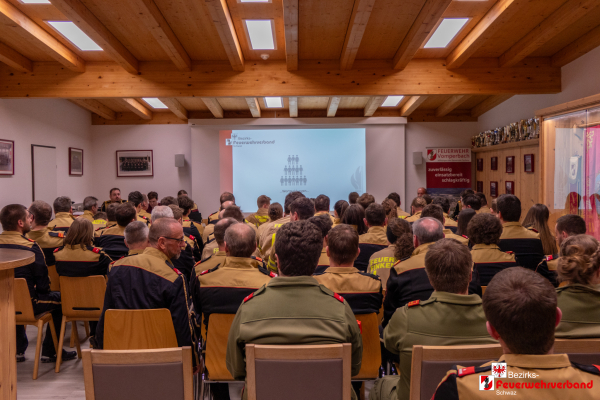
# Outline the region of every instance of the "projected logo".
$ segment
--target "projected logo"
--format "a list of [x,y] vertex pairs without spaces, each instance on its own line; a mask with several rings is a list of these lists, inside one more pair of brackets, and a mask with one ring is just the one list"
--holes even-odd
[[356,173],[352,174],[350,178],[352,186],[354,187],[355,191],[359,193],[363,193],[364,192],[362,183],[363,181],[362,176],[363,178],[363,172],[361,171],[361,167],[358,167],[355,172]]
[[307,178],[306,175],[303,175],[305,169],[299,163],[299,159],[298,155],[289,155],[287,159],[287,165],[284,166],[284,175],[280,177],[280,182],[281,186],[306,186],[307,182]]
[[226,146],[231,146],[236,139],[237,137],[237,133],[236,135],[235,133],[231,135],[231,139],[225,139],[226,143]]

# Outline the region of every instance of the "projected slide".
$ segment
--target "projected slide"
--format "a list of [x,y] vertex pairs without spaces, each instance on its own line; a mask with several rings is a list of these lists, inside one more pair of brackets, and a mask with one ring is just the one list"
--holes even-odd
[[220,131],[220,181],[221,191],[232,191],[236,197],[236,204],[241,207],[243,212],[255,212],[257,207],[256,202],[257,197],[264,194],[272,198],[271,202],[279,202],[283,205],[286,194],[292,191],[300,191],[310,198],[314,198],[320,194],[324,194],[330,197],[332,210],[335,201],[342,199],[347,200],[349,193],[355,191],[361,194],[366,191],[365,156],[365,128],[350,129],[294,129],[244,130]]

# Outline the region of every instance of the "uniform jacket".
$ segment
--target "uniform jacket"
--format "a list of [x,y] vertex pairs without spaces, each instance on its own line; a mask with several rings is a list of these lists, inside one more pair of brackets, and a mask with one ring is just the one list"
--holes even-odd
[[89,221],[93,224],[94,220],[94,216],[92,212],[88,210],[84,210],[84,213],[77,218],[86,219]]
[[67,212],[60,212],[55,214],[55,218],[49,222],[48,227],[50,230],[67,232],[69,228],[73,222],[75,218],[71,213]]
[[202,260],[207,258],[218,252],[218,247],[219,249],[218,243],[217,243],[215,238],[213,238],[205,244],[202,252],[201,259]]
[[266,223],[270,222],[270,219],[268,215],[268,209],[264,208],[259,208],[256,213],[254,213],[245,218],[250,223],[254,224],[257,228]]
[[75,277],[84,277],[96,275],[107,275],[109,265],[113,260],[103,252],[102,249],[91,246],[87,246],[85,250],[78,245],[73,247],[71,246],[62,247],[55,250],[54,256],[56,260],[56,266],[57,272],[60,276]]
[[559,338],[572,339],[591,338],[600,338],[600,285],[592,286],[577,284],[571,284],[557,289],[558,305],[562,312],[562,319],[556,329],[555,337]]
[[395,245],[389,245],[389,246],[379,251],[372,254],[369,260],[369,264],[368,266],[367,273],[377,275],[377,270],[382,269],[388,269],[393,267],[397,260],[394,255]]
[[445,238],[454,239],[458,240],[461,243],[468,246],[469,245],[469,241],[468,237],[454,234],[451,229],[444,229],[443,232],[445,236]]
[[443,213],[444,218],[445,220],[444,225],[444,229],[449,229],[452,233],[456,234],[457,229],[458,227],[458,223],[450,218],[447,213]]
[[100,235],[94,241],[97,246],[102,248],[109,257],[114,260],[118,260],[122,257],[127,255],[129,250],[125,244],[124,239],[124,233],[125,227],[118,225],[104,229]]
[[151,220],[151,213],[148,212],[142,208],[139,213],[139,215],[147,219],[147,220]]
[[383,332],[384,345],[391,352],[399,355],[400,363],[399,377],[396,392],[399,400],[409,400],[410,386],[412,351],[414,345],[442,346],[492,344],[497,342],[490,337],[486,329],[486,319],[482,305],[482,299],[476,295],[462,295],[446,292],[440,292],[434,291],[429,299],[424,301],[414,301],[396,311]]
[[26,237],[35,241],[39,246],[44,254],[45,260],[47,266],[55,266],[54,250],[64,245],[63,244],[65,233],[61,231],[53,231],[49,228],[45,228],[41,230],[31,231],[26,235]]
[[405,217],[404,218],[410,217],[410,214],[404,211],[398,206],[397,209],[397,214],[399,218]]
[[500,240],[499,246],[501,250],[506,252],[511,251],[516,255],[516,260],[519,265],[534,271],[543,258],[544,254],[542,243],[537,232],[523,227],[519,222],[505,222]]
[[552,255],[546,255],[542,261],[537,265],[536,271],[546,278],[552,283],[554,287],[558,287],[559,284],[558,279],[557,269],[559,256],[557,253]]
[[[111,200],[106,200],[102,205],[100,211],[105,212],[112,202]],[[121,200],[119,201],[114,203],[118,204],[122,204],[127,202],[127,200]]]
[[[458,366],[449,371],[436,390],[432,400],[449,399],[460,399],[464,400],[479,399],[486,397],[497,397],[491,394],[485,397],[479,389],[480,376],[491,375],[492,362],[506,362],[508,371],[514,374],[536,374],[540,379],[515,378],[509,379],[495,378],[492,392],[499,391],[509,393],[514,392],[514,395],[506,396],[512,399],[542,399],[546,400],[557,399],[571,399],[584,400],[600,398],[600,387],[598,383],[599,367],[572,363],[566,354],[537,355],[505,354],[497,361],[493,361],[477,367],[462,368]],[[582,382],[588,385],[591,381],[595,381],[591,389],[573,389],[573,383],[581,384]],[[572,387],[567,386],[567,379]],[[502,387],[498,387],[501,382]],[[542,383],[546,384],[545,388]],[[566,387],[562,387],[563,383]]]
[[314,278],[321,284],[342,296],[349,304],[354,314],[362,314],[379,313],[383,301],[382,286],[380,278],[374,275],[361,272],[353,267],[328,267],[323,274],[314,275]]
[[104,231],[105,229],[110,228],[111,228],[117,225],[117,222],[115,221],[108,221],[104,227],[102,227],[95,229],[94,233],[94,237],[96,238],[100,236]]
[[181,250],[180,256],[176,259],[172,259],[171,261],[175,268],[181,272],[185,277],[187,282],[189,282],[193,271],[195,263],[193,246],[195,242],[184,235],[184,239],[186,243],[185,248]]
[[481,206],[480,210],[477,211],[478,215],[480,213],[491,213],[491,210],[489,206],[485,205],[483,206]]
[[389,243],[387,239],[386,228],[382,226],[373,226],[368,229],[367,233],[359,236],[359,245],[360,253],[355,261],[354,266],[362,272],[366,272],[368,268],[370,259],[373,254],[388,247]]
[[144,222],[149,228],[150,224],[150,219],[144,216],[140,214],[136,214],[136,221]]
[[219,214],[220,210],[217,211],[209,215],[207,219],[208,220],[208,224],[214,224],[218,221],[219,217]]
[[280,219],[276,221],[273,221],[265,225],[265,228],[262,232],[258,245],[263,258],[267,263],[269,270],[273,271],[277,271],[277,269],[274,250],[274,246],[276,237],[276,233],[279,228],[285,224],[290,222],[290,217],[288,216]]
[[497,245],[493,244],[488,245],[482,244],[477,244],[472,247],[471,253],[474,265],[473,268],[473,274],[477,276],[478,281],[481,286],[487,286],[495,274],[506,268],[518,266],[514,254],[501,251]]
[[221,264],[224,260],[226,256],[226,251],[219,251],[207,258],[197,263],[194,268],[197,276],[204,271],[212,269],[216,267]]
[[341,219],[336,217],[334,217],[333,220],[332,228],[340,224],[341,224]]
[[189,219],[183,218],[183,227],[184,233],[197,243],[197,246],[201,254],[203,247],[204,243],[202,240],[202,236],[204,229],[202,225]]
[[414,222],[418,220],[421,216],[421,211],[417,211],[414,215],[411,216],[406,218],[406,221],[412,224]]
[[318,274],[325,272],[326,269],[329,268],[330,262],[330,260],[328,256],[326,251],[326,247],[324,247],[321,252],[320,258],[319,258],[317,266],[313,275]]
[[214,230],[215,224],[208,224],[204,229],[202,235],[202,240],[205,245],[209,240],[215,239],[214,238]]
[[198,207],[196,203],[194,203],[194,205],[191,210],[189,217],[192,221],[199,223],[197,224],[202,224],[202,214],[199,212]]
[[314,214],[314,216],[325,215],[329,216],[332,222],[332,224],[334,223],[335,219],[328,211],[319,211]]

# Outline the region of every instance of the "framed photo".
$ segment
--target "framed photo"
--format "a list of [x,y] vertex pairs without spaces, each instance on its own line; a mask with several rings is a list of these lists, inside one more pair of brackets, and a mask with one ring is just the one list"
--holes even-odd
[[491,170],[498,170],[498,157],[491,157]]
[[153,150],[124,150],[116,152],[117,170],[117,177],[130,177],[153,176]]
[[490,195],[493,199],[494,198],[498,197],[498,182],[496,181],[491,181],[490,184]]
[[505,184],[505,192],[506,194],[510,194],[514,195],[514,181],[506,181]]
[[483,171],[483,158],[478,158],[477,161],[477,171]]
[[6,140],[0,139],[0,175],[14,175],[14,141],[10,140]]
[[70,146],[69,151],[69,175],[82,176],[83,174],[83,149],[71,148]]
[[510,156],[506,157],[506,173],[514,173],[515,157],[513,156]]
[[524,157],[524,171],[527,172],[533,173],[534,171],[534,154],[525,154]]
[[476,188],[478,193],[482,193],[483,191],[483,181],[477,181]]

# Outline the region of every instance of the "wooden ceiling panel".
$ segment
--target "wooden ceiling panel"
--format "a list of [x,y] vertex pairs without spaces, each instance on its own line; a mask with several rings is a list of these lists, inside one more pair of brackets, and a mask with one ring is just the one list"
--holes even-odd
[[54,61],[54,59],[46,53],[36,47],[32,46],[30,42],[26,40],[14,31],[14,28],[1,24],[0,25],[0,41],[32,61]]
[[490,96],[480,95],[472,95],[470,98],[460,105],[459,109],[471,109],[473,108],[488,98]]
[[203,100],[199,97],[179,97],[175,99],[177,99],[181,104],[185,108],[189,111],[210,111],[206,105]]
[[239,110],[248,111],[248,104],[245,99],[246,98],[240,97],[221,97],[217,99],[223,110],[230,111],[241,111]]
[[318,0],[303,0],[299,2],[299,58],[304,60],[325,59],[339,59],[341,55],[342,50],[348,25],[354,4],[354,0],[332,0],[328,1]]
[[111,98],[98,98],[100,99],[95,99],[112,110],[116,112],[130,112],[130,108],[126,107],[121,99]]
[[301,110],[322,110],[326,109],[329,101],[329,97],[298,97],[298,108]]
[[340,109],[364,109],[366,105],[370,98],[371,97],[342,97],[338,107]]
[[453,97],[449,95],[435,95],[431,96],[428,96],[426,100],[419,106],[419,109],[436,109],[451,97]]

